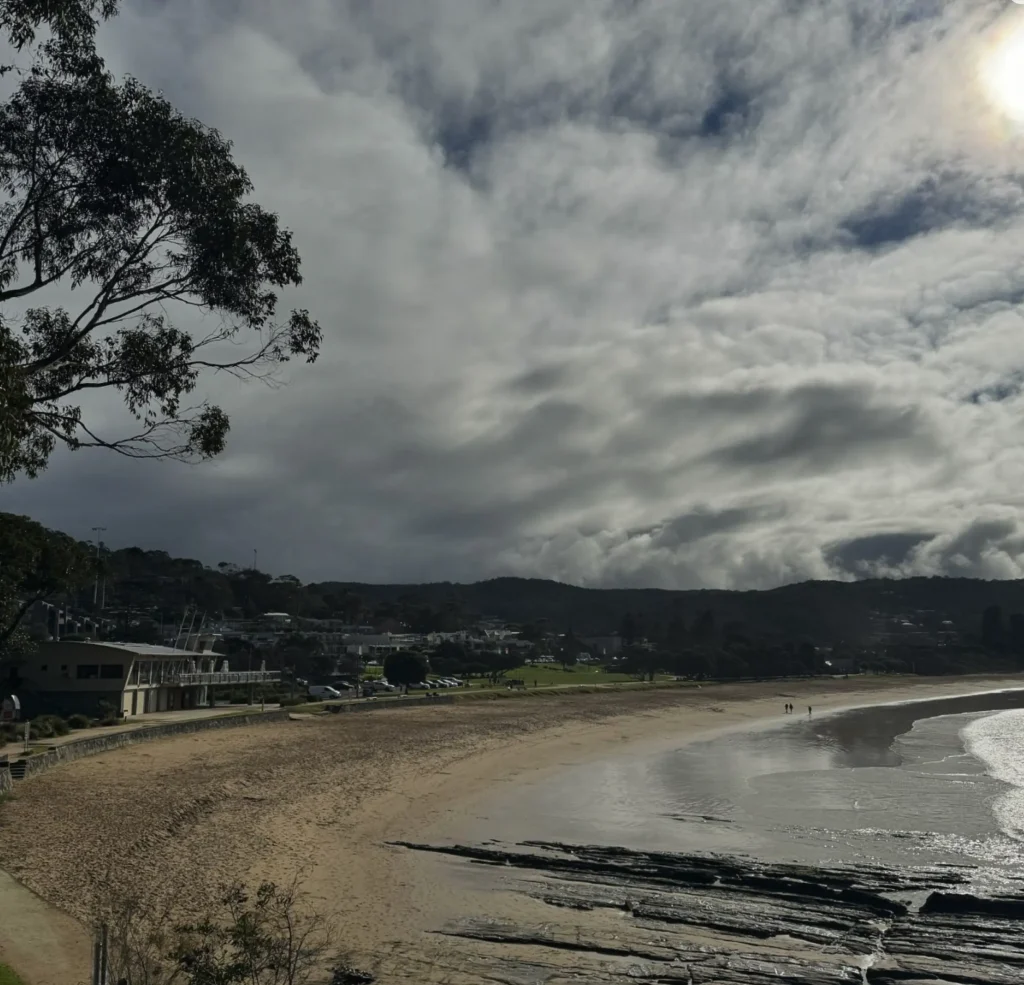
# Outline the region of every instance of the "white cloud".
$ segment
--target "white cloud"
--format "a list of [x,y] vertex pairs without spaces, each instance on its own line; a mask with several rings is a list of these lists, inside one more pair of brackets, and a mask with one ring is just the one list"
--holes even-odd
[[[783,1],[517,0],[472,5],[459,0],[135,4],[103,31],[110,64],[164,90],[179,107],[225,132],[255,181],[260,202],[280,212],[304,256],[305,285],[286,300],[313,309],[327,331],[323,357],[280,391],[207,382],[233,416],[228,453],[202,468],[129,464],[84,453],[59,458],[45,477],[4,491],[5,504],[81,534],[101,522],[114,543],[141,543],[210,560],[246,560],[255,546],[265,567],[306,576],[372,580],[471,579],[512,572],[596,584],[764,587],[801,578],[920,572],[1019,577],[1021,524],[1024,253],[1023,139],[983,96],[976,70],[996,31],[1024,22],[1024,13],[996,0],[838,0],[797,6]],[[903,546],[923,537],[899,558],[861,557],[876,546]]]

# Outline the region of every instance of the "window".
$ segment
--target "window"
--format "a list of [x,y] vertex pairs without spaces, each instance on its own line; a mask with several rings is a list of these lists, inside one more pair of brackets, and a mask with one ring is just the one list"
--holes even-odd
[[100,667],[100,678],[106,680],[121,680],[124,676],[124,666],[121,664],[107,664]]
[[41,673],[48,673],[48,665],[40,665],[40,669]]
[[76,666],[76,678],[79,680],[89,680],[98,679],[100,674],[98,665],[83,665],[81,664]]
[[60,670],[61,677],[65,679],[69,679],[69,670],[68,665],[61,665]]

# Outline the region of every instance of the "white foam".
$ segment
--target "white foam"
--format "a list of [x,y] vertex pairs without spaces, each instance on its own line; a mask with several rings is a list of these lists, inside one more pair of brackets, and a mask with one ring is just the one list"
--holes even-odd
[[961,732],[967,750],[985,765],[987,774],[1012,787],[995,801],[993,809],[997,823],[1005,834],[1018,841],[1024,841],[1024,710],[1014,709],[980,718],[968,724]]

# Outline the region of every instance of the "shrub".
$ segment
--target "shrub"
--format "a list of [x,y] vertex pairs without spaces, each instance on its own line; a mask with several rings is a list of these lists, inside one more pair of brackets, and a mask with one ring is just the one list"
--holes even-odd
[[58,715],[40,715],[32,725],[40,724],[41,729],[49,729],[50,736],[57,735],[67,735],[71,730],[67,722]]
[[307,699],[296,697],[284,697],[280,699],[279,703],[281,707],[293,707],[307,703]]
[[117,718],[112,716],[108,716],[101,719],[98,724],[105,727],[114,726],[120,724],[120,720]]
[[40,716],[30,722],[30,740],[34,740],[52,738],[54,735],[53,725],[47,716]]
[[67,719],[68,726],[73,730],[86,729],[90,727],[91,722],[87,715],[80,714],[73,714]]

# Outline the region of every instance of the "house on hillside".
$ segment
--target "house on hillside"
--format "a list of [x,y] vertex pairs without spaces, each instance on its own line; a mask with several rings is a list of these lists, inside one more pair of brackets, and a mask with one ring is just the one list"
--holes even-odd
[[56,641],[40,644],[12,668],[12,679],[4,685],[19,696],[25,717],[30,718],[42,713],[100,715],[102,706],[116,715],[136,716],[156,712],[201,708],[209,704],[211,687],[270,683],[279,678],[279,673],[265,670],[230,671],[225,657],[211,652],[196,652],[155,645],[109,642],[76,642]]

